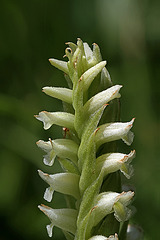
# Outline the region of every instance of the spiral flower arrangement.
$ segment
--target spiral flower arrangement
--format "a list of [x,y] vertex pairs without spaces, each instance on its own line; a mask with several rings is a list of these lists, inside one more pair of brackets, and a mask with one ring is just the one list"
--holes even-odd
[[54,87],[44,87],[43,92],[50,96],[63,101],[64,112],[51,112],[43,111],[34,117],[43,122],[45,131],[55,124],[61,126],[64,132],[62,139],[50,139],[47,141],[39,140],[37,144],[45,153],[43,161],[47,166],[53,166],[55,159],[60,162],[62,169],[62,173],[50,174],[45,173],[39,170],[40,177],[49,185],[44,194],[44,199],[51,203],[54,191],[62,193],[67,197],[67,208],[59,209],[53,209],[44,205],[39,206],[40,210],[50,219],[50,225],[47,225],[48,236],[52,237],[52,231],[54,226],[61,228],[67,240],[103,240],[132,239],[128,225],[128,221],[132,214],[132,208],[129,204],[133,201],[134,191],[123,191],[121,181],[121,172],[128,179],[132,176],[133,170],[131,162],[135,155],[134,150],[127,154],[117,152],[116,141],[122,139],[128,146],[132,143],[134,135],[131,131],[134,119],[128,122],[122,123],[119,118],[119,102],[121,85],[113,85],[109,74],[105,66],[107,61],[102,61],[100,50],[97,44],[93,44],[93,50],[89,47],[87,43],[83,43],[81,39],[77,39],[77,44],[68,41],[68,46],[65,51],[65,55],[68,59],[68,62],[53,59],[49,59],[51,64],[63,72],[68,84],[68,88]]

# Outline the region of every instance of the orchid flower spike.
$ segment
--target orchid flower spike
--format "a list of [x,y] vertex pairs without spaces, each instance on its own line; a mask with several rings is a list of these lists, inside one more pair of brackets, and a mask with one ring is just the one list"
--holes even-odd
[[126,184],[122,181],[121,176],[123,175],[128,179],[132,177],[133,173],[133,166],[130,164],[135,157],[135,149],[128,154],[117,152],[117,147],[118,141],[122,141],[129,146],[132,144],[134,137],[132,130],[135,118],[125,122],[120,122],[120,111],[119,106],[122,84],[113,85],[109,74],[106,67],[107,62],[102,60],[99,46],[94,43],[92,49],[78,37],[76,44],[68,42],[65,54],[69,61],[57,60],[53,58],[49,59],[51,65],[62,71],[68,84],[68,88],[64,87],[55,87],[49,86],[43,87],[43,92],[49,96],[58,99],[63,102],[64,111],[54,112],[42,111],[34,117],[42,122],[46,131],[54,125],[58,125],[63,129],[67,129],[64,136],[60,139],[49,138],[48,141],[39,140],[36,145],[44,151],[43,161],[45,165],[52,167],[55,161],[59,162],[62,168],[62,172],[52,174],[48,174],[38,169],[39,176],[46,182],[47,187],[44,194],[44,200],[51,202],[55,191],[65,195],[66,203],[66,208],[56,209],[41,204],[38,208],[49,218],[50,224],[46,226],[49,237],[52,237],[52,233],[53,227],[61,228],[64,235],[67,240],[117,240],[119,239],[136,240],[140,239],[141,235],[135,227],[127,226],[129,219],[133,214],[132,207],[129,205],[133,202],[134,192],[130,190],[122,191],[122,184]]

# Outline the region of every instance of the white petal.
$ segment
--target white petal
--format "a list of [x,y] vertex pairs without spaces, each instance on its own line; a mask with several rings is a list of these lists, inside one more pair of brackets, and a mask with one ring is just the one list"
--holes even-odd
[[36,143],[38,147],[39,147],[46,152],[48,152],[52,150],[52,147],[50,141],[44,142],[46,141],[40,140]]
[[53,124],[48,114],[48,113],[49,112],[43,111],[39,113],[40,114],[35,116],[38,120],[42,121],[44,125],[44,129],[46,130],[50,128],[52,125]]
[[51,202],[53,196],[54,190],[50,187],[48,188],[46,188],[46,190],[44,194],[44,199],[49,202]]
[[123,137],[122,138],[122,139],[127,145],[131,145],[133,141],[134,137],[134,133],[130,131],[127,133],[128,134]]
[[46,226],[48,235],[50,236],[48,237],[52,237],[52,233],[54,225],[52,224]]
[[94,236],[89,239],[90,240],[107,240],[109,238],[105,238],[107,237],[100,235],[96,235],[98,236]]
[[52,166],[56,157],[56,153],[53,148],[53,142],[50,138],[50,140],[46,142],[41,140],[40,139],[37,143],[38,148],[39,147],[46,152],[47,152],[47,154],[43,156],[43,161],[45,165]]
[[43,162],[44,160],[44,164],[51,166],[52,166],[57,155],[59,158],[69,159],[74,162],[75,165],[77,165],[78,157],[77,155],[78,151],[78,146],[73,140],[67,139],[61,139],[51,140],[47,141],[47,142],[40,140],[37,143],[38,147],[39,147],[47,153],[44,157]]
[[48,154],[43,156],[43,158],[44,156],[43,161],[45,165],[51,166],[55,163],[54,162],[56,155],[54,151],[52,151]]
[[133,174],[134,170],[132,165],[130,165],[130,163],[135,156],[135,150],[133,151],[131,151],[130,154],[129,154],[125,156],[121,167],[120,170],[129,180],[130,178]]
[[117,198],[118,200],[119,201],[124,205],[126,206],[130,204],[131,201],[134,196],[134,192],[133,191],[129,191],[127,192],[123,192],[120,194],[119,195]]
[[117,196],[117,200],[114,205],[114,209],[115,213],[114,214],[116,218],[119,222],[123,221],[123,222],[128,220],[131,217],[132,213],[131,209],[127,208],[126,205],[127,207],[130,203],[132,198],[133,198],[134,194],[134,192],[130,191],[126,192],[123,192]]
[[115,232],[115,236],[113,236],[113,235],[108,238],[108,240],[118,240],[118,236]]
[[118,240],[118,235],[115,233],[114,237],[113,235],[108,237],[107,239],[105,236],[99,235],[94,236],[89,239],[90,240]]
[[132,211],[128,208],[124,206],[124,205],[119,202],[116,202],[114,206],[114,215],[116,219],[120,222],[122,222],[126,221],[131,217],[132,213]]

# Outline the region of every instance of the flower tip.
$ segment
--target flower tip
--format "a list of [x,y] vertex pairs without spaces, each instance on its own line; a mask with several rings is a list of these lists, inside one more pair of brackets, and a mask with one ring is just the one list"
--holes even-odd
[[44,171],[38,170],[38,173],[40,177],[44,180],[47,180],[45,179],[49,177],[49,174],[42,172]]
[[135,120],[135,118],[132,118],[132,119],[129,123],[128,127],[131,128],[132,127]]
[[51,209],[47,206],[43,204],[39,205],[38,204],[38,208],[43,212],[46,214],[46,210],[47,210]]
[[39,175],[43,180],[44,176],[43,178],[44,174],[41,170],[37,170]]
[[38,205],[38,208],[41,209],[41,205]]
[[136,155],[136,151],[134,150],[132,150],[130,154],[133,156],[135,156]]
[[37,147],[41,142],[42,140],[38,140],[36,143]]
[[82,41],[81,38],[78,37],[77,40],[77,45],[82,44],[84,43]]
[[39,205],[38,204],[38,208],[41,209],[39,210],[43,212],[44,211],[43,206],[43,204]]
[[131,118],[133,119],[128,123],[130,123],[129,126],[133,125],[135,118]]
[[129,122],[128,123],[127,127],[125,127],[131,129],[135,120],[135,118],[131,118],[133,119]]
[[43,204],[42,204],[38,206],[40,207],[38,208],[45,209],[43,208],[48,209],[49,209],[51,208]]
[[46,87],[43,87],[42,90],[42,92],[45,92]]
[[136,117],[132,118],[131,122],[133,123],[134,122],[136,118],[134,118]]
[[38,174],[42,173],[42,171],[41,170],[37,170]]
[[131,191],[125,192],[120,193],[125,196],[126,194],[127,198],[128,202],[129,201],[134,197],[135,193],[136,192],[129,190]]

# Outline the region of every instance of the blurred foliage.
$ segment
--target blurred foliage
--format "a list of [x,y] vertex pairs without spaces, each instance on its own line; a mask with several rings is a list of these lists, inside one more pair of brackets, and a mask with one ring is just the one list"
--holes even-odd
[[[52,169],[45,167],[42,163],[42,152],[36,147],[35,142],[40,139],[56,138],[61,136],[61,128],[53,126],[50,131],[44,131],[41,124],[34,119],[33,115],[42,110],[55,111],[63,108],[58,100],[48,97],[41,93],[41,87],[46,86],[65,86],[65,81],[61,72],[51,67],[47,59],[51,57],[62,59],[65,47],[64,42],[71,41],[75,42],[78,37],[91,44],[95,42],[100,46],[104,60],[108,59],[108,69],[114,83],[123,84],[121,103],[121,117],[123,121],[127,121],[136,116],[136,121],[134,129],[135,135],[135,140],[132,146],[137,152],[137,157],[134,163],[135,175],[130,184],[136,185],[136,194],[135,205],[138,210],[132,221],[138,224],[144,229],[146,239],[158,239],[159,223],[160,184],[159,137],[160,124],[159,120],[160,110],[160,82],[158,78],[160,74],[160,30],[159,26],[160,18],[160,0],[120,0],[76,0],[72,1],[40,0],[25,1],[17,0],[1,0],[0,15],[0,78],[1,82],[0,101],[0,144],[1,148],[0,155],[0,240],[29,239],[48,239],[45,229],[48,219],[36,208],[39,203],[45,203],[42,195],[46,185],[38,176],[37,172],[38,168],[48,172],[59,172],[59,166],[57,162]],[[55,193],[53,207],[58,208],[65,204],[60,194]],[[55,239],[63,239],[61,232],[55,228],[54,233]],[[131,149],[119,143],[120,151],[128,153]]]

